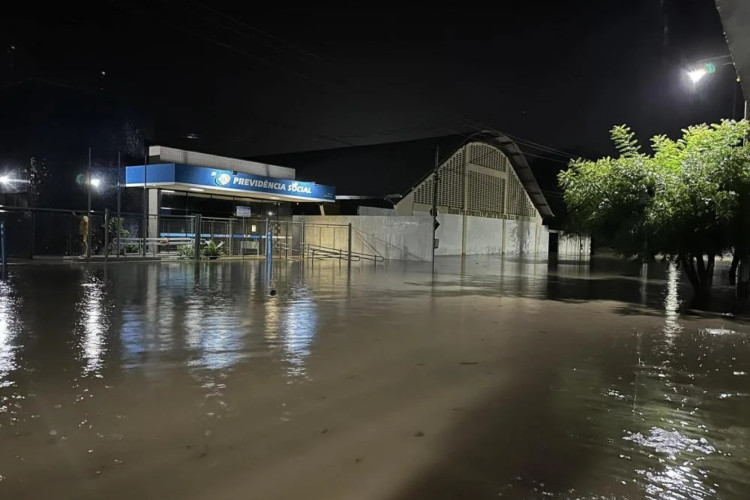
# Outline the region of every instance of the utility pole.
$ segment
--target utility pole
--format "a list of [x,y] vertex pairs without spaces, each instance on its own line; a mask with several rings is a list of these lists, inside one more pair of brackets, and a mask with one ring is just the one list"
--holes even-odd
[[147,142],[144,137],[144,167],[143,202],[143,219],[142,255],[145,259],[146,255],[146,246],[148,231],[148,202],[147,179],[148,153],[149,154]]
[[438,224],[437,219],[437,200],[439,177],[438,169],[439,167],[439,144],[436,148],[435,162],[433,178],[433,191],[431,216],[433,216],[432,239],[432,268],[434,272],[435,260],[436,238],[436,232]]
[[88,150],[87,184],[87,213],[86,236],[86,257],[88,260],[91,256],[91,217],[92,213],[91,204],[91,169],[92,157],[91,146]]
[[[117,233],[115,236],[117,239],[117,251],[116,258],[120,258],[121,244],[122,227],[121,208],[121,184],[122,180],[121,169],[121,154],[118,150],[117,163],[117,175],[118,179],[117,184],[117,223],[115,224]],[[107,227],[107,232],[109,229]]]

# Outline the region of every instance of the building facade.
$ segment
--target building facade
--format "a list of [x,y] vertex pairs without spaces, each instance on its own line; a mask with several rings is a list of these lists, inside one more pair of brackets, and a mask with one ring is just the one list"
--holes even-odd
[[513,141],[499,134],[479,134],[474,138],[468,140],[441,162],[436,170],[417,183],[395,206],[396,213],[403,216],[429,215],[434,205],[437,209],[439,226],[436,232],[436,255],[497,254],[523,254],[546,255],[548,251],[548,228],[543,222],[554,215],[543,196],[523,155]]

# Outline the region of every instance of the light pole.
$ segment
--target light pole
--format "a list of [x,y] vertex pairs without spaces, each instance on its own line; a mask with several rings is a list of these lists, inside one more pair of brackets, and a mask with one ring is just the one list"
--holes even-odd
[[[732,261],[729,272],[730,284],[736,284],[736,296],[739,298],[746,298],[750,297],[750,256],[748,248],[735,248]],[[733,65],[730,55],[726,55],[713,58],[705,59],[697,62],[695,67],[687,72],[687,75],[695,86],[705,77],[715,73],[717,69],[717,61],[723,61],[718,64],[721,67]],[[746,122],[749,119],[748,102],[745,97],[743,109],[743,117]],[[736,106],[733,104],[732,117],[733,120]],[[747,143],[749,137],[745,136],[743,144]],[[736,81],[739,85],[740,79],[738,74]]]
[[[687,70],[686,74],[693,84],[697,86],[702,79],[709,75],[715,74],[718,68],[729,66],[733,66],[730,55],[725,55],[697,61],[692,69]],[[748,118],[748,104],[747,99],[744,99],[744,111],[743,116],[746,121]],[[733,105],[732,116],[729,118],[734,118],[735,114],[735,108]],[[737,81],[739,84],[739,76],[737,76]]]

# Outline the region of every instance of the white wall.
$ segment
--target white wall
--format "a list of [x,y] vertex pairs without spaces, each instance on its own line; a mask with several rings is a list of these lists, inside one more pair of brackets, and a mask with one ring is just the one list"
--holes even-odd
[[407,260],[430,261],[432,257],[432,219],[428,216],[413,216],[409,217],[393,216],[294,216],[294,222],[305,221],[305,243],[331,248],[347,250],[347,227],[323,226],[323,224],[346,226],[352,224],[352,252],[381,256],[388,260]]
[[466,231],[465,250],[463,239],[463,226],[464,216],[448,214],[438,214],[438,220],[441,224],[435,236],[440,240],[436,255],[495,255],[499,254],[516,255],[539,255],[546,256],[548,252],[548,227],[543,226],[536,221],[500,219],[466,216]]
[[[432,238],[432,217],[424,213],[412,216],[294,216],[294,222],[306,222],[306,243],[347,251],[347,225],[351,222],[353,230],[352,252],[378,255],[388,259],[429,261],[432,256],[431,242]],[[445,214],[438,214],[440,225],[436,233],[439,245],[435,252],[436,256],[466,255],[531,255],[546,256],[548,252],[548,228],[535,221],[509,220]],[[463,240],[464,218],[466,222],[465,250]],[[572,247],[573,243],[560,243]]]
[[501,219],[466,216],[466,246],[465,253],[468,255],[496,255],[502,253],[502,240],[503,220]]
[[449,214],[438,214],[437,220],[440,224],[436,232],[436,238],[439,239],[439,245],[435,252],[436,255],[460,255],[462,252],[462,216]]
[[383,215],[388,216],[393,215],[397,215],[396,211],[392,208],[369,207],[367,206],[358,206],[358,215],[363,216]]
[[585,258],[589,258],[591,251],[591,242],[590,237],[559,233],[558,244],[558,256]]

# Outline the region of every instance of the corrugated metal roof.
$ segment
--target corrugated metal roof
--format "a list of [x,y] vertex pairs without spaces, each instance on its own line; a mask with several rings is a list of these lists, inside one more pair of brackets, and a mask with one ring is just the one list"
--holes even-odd
[[[544,218],[554,217],[552,210],[543,194],[529,165],[522,151],[515,141],[502,133],[491,131],[481,131],[468,135],[460,145],[450,150],[445,154],[441,154],[439,163],[441,164],[468,143],[483,143],[500,149],[507,157],[535,207]],[[403,195],[408,194],[433,173],[431,169]]]
[[441,158],[446,159],[468,142],[481,142],[498,148],[506,155],[536,208],[543,217],[554,217],[553,213],[538,184],[521,149],[512,139],[498,132],[482,131],[470,134],[442,136],[432,138],[364,146],[345,147],[333,149],[286,154],[264,157],[257,160],[296,168],[298,178],[335,186],[338,194],[383,197],[394,194],[407,194],[434,171],[435,151],[439,149]]

